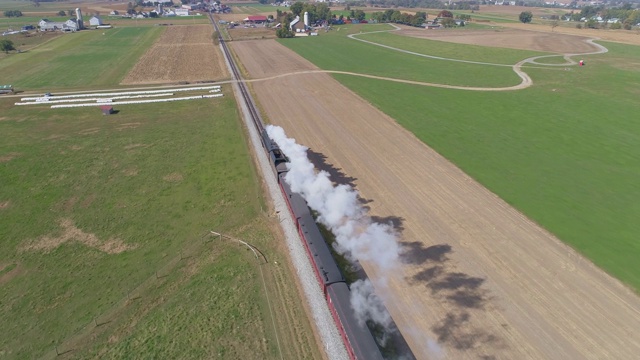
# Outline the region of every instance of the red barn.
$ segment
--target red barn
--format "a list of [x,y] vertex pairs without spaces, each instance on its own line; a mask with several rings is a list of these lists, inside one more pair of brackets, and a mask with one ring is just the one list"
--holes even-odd
[[114,113],[113,107],[108,105],[103,105],[99,107],[102,111],[103,115],[109,115]]

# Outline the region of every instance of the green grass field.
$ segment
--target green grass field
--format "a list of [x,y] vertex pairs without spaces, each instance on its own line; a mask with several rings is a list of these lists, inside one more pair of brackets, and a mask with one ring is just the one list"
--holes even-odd
[[[46,106],[23,107],[13,105],[19,98],[0,98],[0,131],[6,141],[0,142],[0,315],[3,325],[0,331],[0,357],[5,358],[65,358],[321,358],[311,328],[301,303],[285,250],[272,234],[273,221],[267,216],[262,190],[252,165],[232,95],[219,99],[163,104],[127,105],[118,107],[119,113],[105,118],[97,108],[51,109]],[[25,52],[0,56],[0,83],[12,84],[20,91],[61,91],[116,88],[122,78],[166,28],[146,26],[31,37],[14,37]],[[246,249],[228,241],[214,240],[205,243],[201,236],[210,230],[236,236],[260,248],[270,262],[260,265]],[[222,92],[230,95],[228,86]]]
[[[261,248],[269,258],[286,264],[285,255],[276,246],[262,211],[264,205],[261,191],[242,133],[233,97],[166,104],[122,105],[119,113],[105,118],[97,108],[58,109],[13,106],[14,99],[0,100],[0,130],[4,139],[0,144],[0,288],[0,315],[3,325],[0,331],[0,353],[5,358],[54,358],[57,351],[71,358],[280,358],[258,265],[252,254],[232,243],[214,240],[205,244],[201,236],[211,230],[238,236]],[[277,321],[284,355],[316,358],[318,354],[294,288],[276,289],[292,281],[290,272],[262,266],[269,280],[272,303],[281,316]],[[297,313],[295,324],[281,314]],[[287,335],[293,323],[302,332]],[[285,349],[287,341],[298,344]]]
[[70,88],[94,88],[117,85],[137,60],[156,39],[164,29],[159,27],[130,27],[110,29],[104,31],[84,31],[76,33],[66,34],[58,39],[20,54],[14,53],[4,58],[0,64],[0,71],[3,83],[10,83],[20,90]]
[[[24,16],[20,17],[9,17],[11,18],[4,17],[0,17],[0,29],[4,31],[10,28],[14,30],[20,30],[22,26],[27,25],[32,25],[37,26],[38,22],[45,16]],[[63,22],[69,19],[69,17],[60,17],[55,14],[51,14],[51,16],[46,16],[47,19],[58,22]]]
[[32,1],[22,0],[0,0],[0,14],[6,10],[19,10],[23,12],[34,11],[51,11],[57,9],[56,11],[63,10],[71,9],[74,5],[69,3],[51,2],[41,2],[37,8]]
[[[636,119],[640,109],[639,97],[640,70],[634,65],[640,57],[640,47],[604,42],[611,52],[603,55],[584,56],[586,67],[542,69],[527,69],[535,83],[534,87],[519,91],[494,93],[451,90],[401,84],[344,75],[334,76],[341,82],[392,117],[437,151],[452,161],[499,196],[588,257],[598,265],[635,289],[640,290],[640,245],[637,241],[640,231],[640,187],[636,184],[640,174],[640,123]],[[431,64],[440,76],[426,77],[424,67],[416,65],[408,54],[378,54],[380,50],[373,46],[360,44],[334,32],[325,42],[281,41],[322,68],[357,69],[364,61],[363,72],[378,71],[378,75],[393,76],[397,71],[395,64],[413,64],[402,67],[402,77],[438,82],[447,77],[462,82],[478,75],[455,65],[443,63]],[[510,50],[470,47],[473,56],[505,58],[514,56]],[[376,56],[357,57],[349,49],[357,49]],[[458,44],[433,49],[434,53],[456,49]],[[386,61],[391,57],[397,59],[393,64]],[[498,79],[488,84],[500,83]]]
[[[292,39],[283,43],[323,69],[346,71],[411,80],[463,86],[478,86],[499,87],[516,85],[521,81],[510,66],[492,66],[446,61],[406,54],[375,46],[346,38],[345,35],[363,32],[389,30],[393,28],[385,24],[378,25],[358,25],[336,26],[334,30],[313,38],[310,42],[305,39]],[[518,61],[531,56],[545,54],[540,52],[516,50],[494,49],[435,41],[423,40],[383,32],[379,33],[358,35],[358,38],[426,55],[507,65],[513,65]],[[341,49],[336,51],[330,49]]]

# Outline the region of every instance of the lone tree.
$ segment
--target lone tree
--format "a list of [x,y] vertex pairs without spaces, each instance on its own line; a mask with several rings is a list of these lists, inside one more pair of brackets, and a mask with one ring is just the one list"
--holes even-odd
[[4,51],[7,55],[9,51],[14,50],[15,50],[14,44],[11,40],[3,39],[4,40],[0,40],[0,51]]
[[447,10],[442,10],[437,16],[437,17],[442,18],[452,18],[455,16],[451,12]]
[[523,23],[529,23],[532,21],[533,15],[530,11],[524,11],[526,12],[522,12],[519,16],[519,20]]

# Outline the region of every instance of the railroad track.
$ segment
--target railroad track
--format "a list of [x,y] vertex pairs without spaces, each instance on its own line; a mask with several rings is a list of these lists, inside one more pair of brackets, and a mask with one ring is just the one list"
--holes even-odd
[[218,39],[221,45],[224,55],[230,65],[233,80],[237,81],[241,95],[248,109],[253,123],[260,134],[264,131],[264,125],[254,102],[242,78],[242,76],[230,51],[226,42],[223,38],[217,23],[216,22],[211,13],[209,13],[209,18],[215,29],[218,35]]

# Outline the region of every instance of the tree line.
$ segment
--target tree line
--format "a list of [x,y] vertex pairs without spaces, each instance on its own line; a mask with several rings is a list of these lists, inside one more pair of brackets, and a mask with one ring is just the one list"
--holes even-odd
[[7,17],[19,17],[23,16],[23,13],[21,11],[17,10],[7,10],[5,11],[4,12],[4,16]]
[[413,26],[420,26],[426,22],[427,16],[427,12],[416,12],[414,16],[414,14],[402,13],[397,10],[392,10],[390,9],[383,12],[373,12],[371,15],[371,19],[381,23],[389,22],[403,24]]

